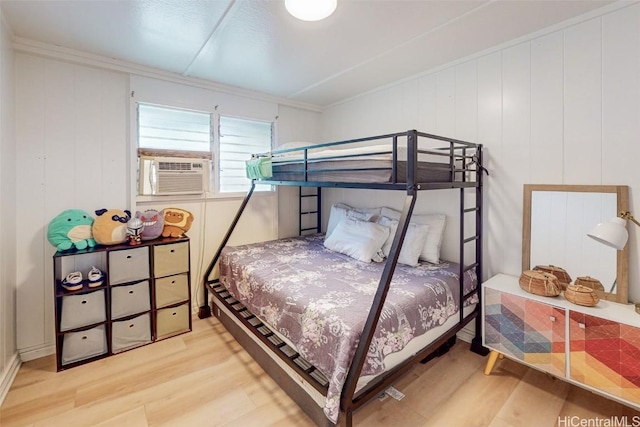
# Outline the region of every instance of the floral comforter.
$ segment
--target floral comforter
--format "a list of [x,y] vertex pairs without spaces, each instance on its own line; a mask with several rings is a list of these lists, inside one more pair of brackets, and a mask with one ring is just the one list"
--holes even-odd
[[[232,295],[252,312],[290,341],[301,355],[323,373],[330,380],[324,412],[331,421],[337,422],[341,391],[383,271],[384,263],[365,263],[326,249],[323,245],[324,235],[319,234],[228,248],[223,250],[220,266],[220,281]],[[401,350],[410,340],[443,323],[459,309],[458,264],[444,262],[438,265],[422,264],[417,267],[397,266],[361,375],[373,375],[384,371],[384,359],[388,354]],[[464,279],[465,294],[476,286],[475,273],[469,270]]]

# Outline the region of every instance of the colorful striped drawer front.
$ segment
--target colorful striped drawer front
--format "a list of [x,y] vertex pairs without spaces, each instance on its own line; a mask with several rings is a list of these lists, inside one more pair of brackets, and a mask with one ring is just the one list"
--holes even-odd
[[586,314],[570,311],[570,375],[572,379],[635,403],[640,403],[640,328],[633,327]]
[[516,358],[552,374],[560,376],[565,376],[565,311],[549,305],[492,289],[486,289],[484,294],[485,306],[485,344],[489,347],[502,353]]

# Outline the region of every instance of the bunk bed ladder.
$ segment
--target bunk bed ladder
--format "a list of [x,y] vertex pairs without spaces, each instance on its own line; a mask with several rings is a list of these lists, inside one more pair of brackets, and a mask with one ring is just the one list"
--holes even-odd
[[[464,212],[470,212],[475,211],[475,225],[476,235],[474,240],[468,239],[475,242],[475,270],[478,283],[477,287],[478,307],[478,312],[475,321],[475,335],[472,341],[470,350],[480,355],[485,356],[489,353],[489,349],[482,345],[482,287],[481,285],[483,277],[482,273],[483,259],[483,181],[484,173],[489,173],[483,165],[482,145],[479,145],[476,149],[475,155],[471,156],[471,163],[475,163],[475,175],[477,183],[475,190],[475,207],[464,210]],[[463,187],[460,191],[464,191]]]
[[[476,205],[472,207],[467,208],[465,202],[465,188],[460,188],[460,213],[461,219],[459,223],[460,231],[459,260],[459,279],[461,283],[460,289],[463,289],[462,283],[468,271],[475,269],[476,274],[479,274],[480,266],[478,248],[481,238],[480,230],[477,227],[475,234],[465,238],[465,224],[467,220],[468,213],[475,212],[476,226],[478,222],[478,218],[481,214],[481,208],[478,204],[479,200],[476,200]],[[473,262],[468,265],[465,261],[465,249],[469,243],[475,244],[475,254]],[[468,294],[464,294],[460,291],[459,300],[459,313],[460,323],[464,318],[463,308],[464,301],[476,291],[473,291]]]
[[[298,187],[299,199],[299,235],[312,234],[309,232],[320,233],[321,231],[322,224],[321,217],[321,187],[303,187]],[[308,218],[315,216],[316,219],[315,226],[309,226],[310,224]],[[310,207],[313,204],[305,201],[315,198],[315,208]],[[308,193],[304,191],[312,188],[315,188],[316,192],[314,193]]]

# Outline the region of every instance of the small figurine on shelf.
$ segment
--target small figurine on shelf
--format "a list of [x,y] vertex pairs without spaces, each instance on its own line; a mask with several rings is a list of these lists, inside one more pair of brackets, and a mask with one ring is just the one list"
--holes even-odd
[[144,225],[141,219],[135,217],[130,219],[127,223],[127,227],[126,231],[127,235],[127,240],[129,241],[129,245],[141,245],[141,236]]

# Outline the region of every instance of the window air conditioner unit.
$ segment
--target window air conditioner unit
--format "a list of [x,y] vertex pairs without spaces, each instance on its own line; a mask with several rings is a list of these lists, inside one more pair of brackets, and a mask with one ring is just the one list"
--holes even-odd
[[202,194],[208,190],[209,184],[209,174],[210,170],[209,161],[205,159],[197,159],[162,157],[140,157],[139,194],[144,195],[177,195]]

